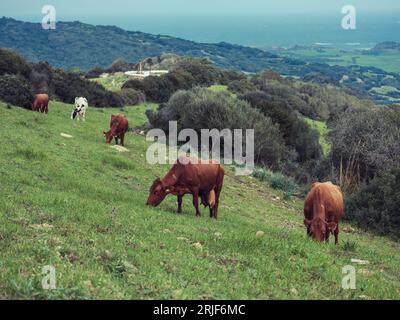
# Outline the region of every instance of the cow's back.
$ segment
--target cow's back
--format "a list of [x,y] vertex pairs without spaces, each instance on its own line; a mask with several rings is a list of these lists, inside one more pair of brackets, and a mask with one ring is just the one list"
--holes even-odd
[[48,104],[49,100],[49,96],[46,94],[37,94],[35,97],[35,102],[38,104]]
[[221,172],[223,175],[223,169],[221,165],[217,161],[213,160],[200,160],[196,158],[192,157],[180,157],[177,162],[175,169],[179,171],[180,183],[183,184],[194,185],[198,185],[201,191],[209,192],[215,188],[218,184],[221,177]]
[[119,116],[113,116],[110,123],[110,128],[118,132],[126,132],[128,129],[128,122],[127,118],[121,115],[117,115]]
[[339,220],[342,216],[344,211],[343,196],[341,191],[339,187],[329,182],[323,183],[315,183],[312,188],[305,201],[305,214],[307,219],[312,219],[313,217],[312,209],[314,204],[323,205],[325,209],[325,213],[327,221]]

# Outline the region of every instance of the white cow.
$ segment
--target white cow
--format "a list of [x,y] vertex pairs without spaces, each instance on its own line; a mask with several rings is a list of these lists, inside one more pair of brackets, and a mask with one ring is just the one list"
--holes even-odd
[[86,98],[82,97],[76,97],[75,100],[75,107],[71,115],[71,119],[73,119],[77,118],[78,120],[79,121],[81,117],[83,121],[85,121],[86,111],[88,108],[88,102]]

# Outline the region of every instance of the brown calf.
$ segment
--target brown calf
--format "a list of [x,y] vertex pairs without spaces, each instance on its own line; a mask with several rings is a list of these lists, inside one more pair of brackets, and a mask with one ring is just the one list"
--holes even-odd
[[49,96],[46,94],[37,94],[35,97],[34,101],[32,104],[32,111],[39,111],[47,114],[48,112]]
[[106,138],[106,140],[107,144],[111,143],[112,139],[115,138],[115,144],[119,144],[118,140],[123,147],[124,145],[124,138],[129,126],[127,118],[123,115],[112,115],[111,118],[110,126],[110,130],[107,132],[103,131],[103,133]]

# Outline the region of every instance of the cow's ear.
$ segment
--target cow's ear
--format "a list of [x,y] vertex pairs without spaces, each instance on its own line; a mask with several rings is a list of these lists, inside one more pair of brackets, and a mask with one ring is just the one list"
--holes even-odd
[[79,98],[77,97],[76,97],[75,100],[76,103]]
[[337,223],[333,221],[332,222],[328,222],[327,225],[329,231],[333,233],[336,229],[337,227]]
[[311,226],[311,222],[313,221],[306,219],[304,219],[304,224],[306,227],[310,227]]
[[317,187],[316,186],[320,183],[318,182],[314,182],[313,184],[312,182],[311,188]]

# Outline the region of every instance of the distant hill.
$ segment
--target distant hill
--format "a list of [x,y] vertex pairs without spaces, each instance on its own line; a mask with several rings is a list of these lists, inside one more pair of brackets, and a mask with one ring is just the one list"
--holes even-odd
[[392,41],[387,41],[378,44],[371,50],[374,51],[399,51],[400,53],[400,43]]
[[79,22],[58,22],[56,30],[43,30],[40,23],[30,23],[3,17],[0,21],[0,47],[6,47],[16,49],[30,61],[48,61],[52,66],[67,68],[79,68],[86,70],[97,66],[106,67],[119,58],[132,62],[152,56],[158,56],[164,53],[173,53],[181,55],[207,57],[219,66],[239,69],[244,71],[255,72],[269,66],[268,59],[278,59],[276,55],[258,49],[225,43],[211,44],[203,44],[163,35],[152,35],[147,33],[126,31],[114,26],[95,26]]
[[[400,101],[397,96],[396,89],[400,89],[400,74],[387,72],[373,67],[363,67],[356,65],[347,67],[314,62],[303,59],[282,56],[259,49],[230,44],[224,42],[213,44],[195,42],[163,35],[154,35],[136,31],[127,31],[114,26],[95,26],[79,22],[57,22],[57,30],[43,30],[40,23],[31,23],[3,17],[0,21],[0,47],[15,49],[30,61],[47,61],[53,66],[62,68],[88,70],[96,67],[107,68],[119,59],[123,59],[132,64],[149,57],[156,57],[168,53],[182,56],[205,57],[220,67],[255,73],[265,69],[272,69],[285,76],[291,76],[318,83],[327,83],[342,87],[351,93],[363,98],[370,98],[379,103],[388,104]],[[395,88],[387,93],[381,88]]]

